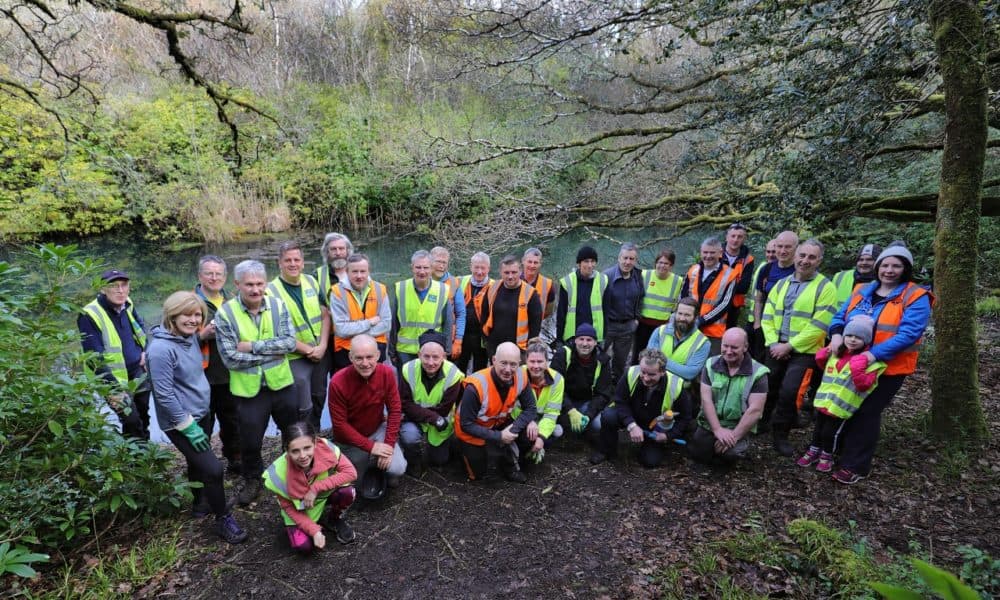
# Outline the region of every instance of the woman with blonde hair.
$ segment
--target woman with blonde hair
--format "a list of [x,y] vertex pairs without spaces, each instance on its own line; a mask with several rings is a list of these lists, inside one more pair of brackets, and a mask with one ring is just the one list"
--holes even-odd
[[147,351],[147,357],[157,419],[160,427],[188,462],[188,479],[202,483],[203,487],[195,490],[195,501],[193,513],[197,516],[215,515],[215,530],[221,538],[232,544],[243,542],[248,537],[229,512],[223,487],[223,466],[212,451],[209,440],[214,424],[210,406],[210,387],[202,367],[202,356],[197,334],[207,313],[206,305],[193,291],[179,291],[170,295],[164,302],[162,324],[153,329]]

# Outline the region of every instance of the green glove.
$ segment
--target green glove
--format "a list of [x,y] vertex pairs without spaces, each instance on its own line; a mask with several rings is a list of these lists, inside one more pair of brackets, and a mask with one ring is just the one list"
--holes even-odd
[[208,438],[204,432],[199,426],[197,422],[193,421],[190,425],[180,431],[191,443],[194,448],[197,452],[203,452],[209,449],[210,446]]
[[589,418],[573,407],[567,412],[570,422],[572,431],[575,433],[581,433],[586,428],[589,423]]

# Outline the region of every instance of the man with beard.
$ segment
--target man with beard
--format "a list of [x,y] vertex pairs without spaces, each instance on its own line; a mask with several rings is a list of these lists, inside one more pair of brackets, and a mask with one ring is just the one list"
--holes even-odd
[[[325,235],[321,250],[322,259],[315,276],[321,293],[329,306],[329,296],[333,287],[342,280],[347,280],[347,258],[354,253],[354,247],[348,237],[340,233],[332,232]],[[326,371],[328,377],[332,375],[337,369],[334,363],[334,340],[328,340],[327,350],[323,358],[320,368]]]
[[678,302],[671,321],[657,328],[650,338],[647,348],[659,349],[667,359],[666,370],[689,383],[694,381],[703,368],[709,356],[710,345],[708,340],[695,326],[698,302],[690,297],[684,297]]
[[837,292],[836,301],[838,309],[850,298],[851,294],[861,286],[874,280],[876,275],[874,267],[876,259],[883,249],[875,244],[865,244],[859,252],[854,269],[850,269],[836,273],[832,279]]

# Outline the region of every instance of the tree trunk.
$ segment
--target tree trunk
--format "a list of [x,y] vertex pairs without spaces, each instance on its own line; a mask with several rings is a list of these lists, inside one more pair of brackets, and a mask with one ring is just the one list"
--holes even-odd
[[981,199],[987,136],[987,96],[985,36],[982,4],[977,0],[934,0],[930,7],[930,17],[945,95],[946,126],[936,224],[934,285],[938,300],[934,314],[935,350],[931,374],[932,408],[932,434],[941,439],[972,447],[985,440],[988,434],[979,399],[977,329],[975,306],[976,267]]

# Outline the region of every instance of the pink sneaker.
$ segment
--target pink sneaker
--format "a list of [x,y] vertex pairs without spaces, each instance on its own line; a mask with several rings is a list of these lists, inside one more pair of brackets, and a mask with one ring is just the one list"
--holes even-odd
[[831,454],[824,451],[820,454],[817,462],[816,463],[816,471],[823,473],[828,473],[832,471],[834,463],[834,456]]
[[814,446],[810,446],[806,453],[801,456],[796,462],[797,465],[804,468],[807,468],[817,463],[820,458],[820,449]]

